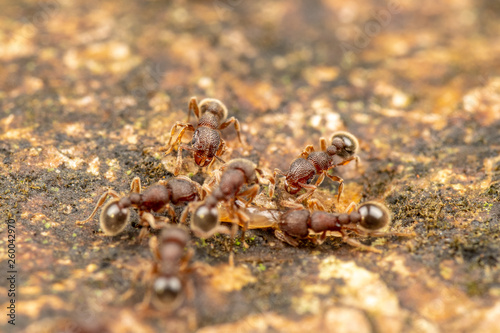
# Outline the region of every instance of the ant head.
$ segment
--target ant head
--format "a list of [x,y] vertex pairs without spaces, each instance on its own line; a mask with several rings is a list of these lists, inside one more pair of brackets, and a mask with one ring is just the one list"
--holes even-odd
[[100,226],[104,233],[109,236],[114,236],[121,232],[126,226],[129,220],[130,216],[130,211],[128,208],[124,208],[120,207],[118,198],[108,202],[103,208],[100,217]]
[[228,116],[228,112],[226,107],[220,100],[211,98],[208,98],[204,99],[199,103],[200,115],[202,115],[206,112],[209,112],[214,114],[218,116],[221,122],[225,120]]
[[[215,205],[210,205],[204,204],[199,206],[192,215],[191,222],[191,229],[195,235],[199,237],[206,238],[210,237],[219,224],[220,221],[217,207],[217,203],[215,201]],[[210,196],[206,201],[210,200]]]
[[238,158],[239,159],[234,159],[228,162],[226,167],[226,171],[228,169],[234,169],[241,170],[244,174],[248,185],[258,183],[258,179],[256,174],[256,170],[257,168],[256,164],[249,160],[248,159]]
[[387,208],[383,205],[377,202],[366,202],[359,206],[358,211],[361,216],[361,220],[360,225],[364,228],[370,230],[376,230],[380,229],[389,224],[391,220],[390,213]]
[[351,134],[347,132],[341,132],[337,132],[333,134],[331,141],[331,145],[336,148],[335,152],[334,149],[329,147],[330,151],[327,149],[327,153],[333,152],[337,155],[346,159],[351,157],[355,155],[359,146],[358,140]]
[[171,308],[175,308],[179,306],[183,299],[183,289],[182,284],[179,278],[175,276],[160,276],[155,280],[153,285],[154,295],[152,299],[155,306],[160,309]]
[[196,164],[201,167],[207,166],[213,159],[217,154],[217,150],[221,142],[221,140],[219,132],[203,126],[197,128],[193,135],[191,143],[191,149],[188,149],[193,151]]

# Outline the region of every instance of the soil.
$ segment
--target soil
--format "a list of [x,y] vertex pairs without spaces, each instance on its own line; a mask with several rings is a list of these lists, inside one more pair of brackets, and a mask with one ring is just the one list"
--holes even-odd
[[[8,278],[9,219],[15,227],[16,313],[14,328],[4,314],[0,330],[34,332],[235,332],[280,332],[325,331],[346,332],[500,332],[498,321],[500,314],[500,40],[500,6],[492,1],[301,1],[141,1],[115,2],[49,0],[20,2],[0,1],[0,193],[2,281]],[[351,202],[380,201],[392,212],[392,224],[386,231],[416,234],[412,237],[353,237],[382,251],[366,252],[332,236],[319,246],[306,239],[295,248],[275,238],[273,223],[248,231],[248,249],[237,238],[233,266],[229,265],[229,237],[221,234],[205,240],[193,236],[189,246],[194,252],[190,270],[181,275],[187,286],[185,303],[173,312],[138,308],[150,283],[148,274],[154,261],[147,242],[157,231],[140,240],[135,211],[124,233],[111,237],[102,234],[97,217],[83,226],[75,223],[91,214],[100,195],[110,188],[126,195],[133,177],[139,177],[144,187],[172,177],[177,153],[164,154],[173,124],[186,121],[190,96],[219,98],[240,123],[245,145],[239,143],[233,125],[221,132],[228,148],[222,159],[249,158],[269,175],[277,168],[285,171],[306,145],[313,144],[318,150],[320,136],[329,139],[334,131],[349,131],[359,139],[361,163],[335,168],[331,173],[346,180],[341,202],[335,202],[339,184],[326,179],[313,196],[333,212],[343,212]],[[275,198],[269,199],[265,184],[253,206],[279,209],[279,200],[287,197],[280,180]],[[181,173],[202,184],[209,174],[196,166],[189,152],[185,152]],[[9,285],[5,282],[0,285],[2,309],[10,305]]]

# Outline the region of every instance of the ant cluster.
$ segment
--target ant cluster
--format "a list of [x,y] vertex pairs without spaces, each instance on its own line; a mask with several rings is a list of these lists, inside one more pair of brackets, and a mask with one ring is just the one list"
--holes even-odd
[[[345,132],[334,132],[329,143],[325,138],[320,138],[320,151],[316,151],[312,145],[307,145],[297,159],[292,161],[286,173],[276,168],[272,175],[267,174],[248,159],[234,159],[226,163],[221,157],[227,149],[219,131],[233,124],[236,130],[239,141],[242,145],[239,121],[233,117],[229,118],[226,106],[217,99],[204,99],[199,104],[194,96],[189,103],[188,119],[186,123],[178,122],[171,128],[169,144],[162,149],[169,155],[178,145],[174,173],[175,177],[151,186],[143,191],[138,176],[132,180],[130,193],[121,197],[115,190],[107,190],[100,198],[94,210],[86,220],[76,222],[81,225],[92,220],[100,207],[104,205],[99,219],[101,228],[106,235],[113,236],[123,231],[130,219],[130,208],[137,210],[142,228],[139,239],[147,235],[147,227],[162,229],[159,238],[153,237],[150,246],[155,261],[152,271],[151,286],[144,301],[160,309],[180,305],[185,295],[185,277],[191,252],[184,251],[190,240],[188,232],[181,226],[169,226],[168,221],[186,224],[190,213],[190,229],[196,237],[208,238],[217,233],[229,234],[234,239],[239,224],[242,228],[241,237],[245,246],[245,233],[248,228],[269,227],[275,228],[275,236],[282,241],[293,246],[298,246],[301,239],[308,239],[317,244],[325,241],[327,233],[342,237],[347,244],[369,251],[380,252],[377,248],[365,245],[349,236],[353,233],[366,236],[408,236],[412,235],[379,231],[390,223],[390,213],[384,205],[376,202],[366,202],[357,207],[353,202],[344,213],[328,212],[320,201],[311,197],[326,177],[339,183],[337,201],[339,201],[344,188],[343,178],[328,174],[331,169],[359,160],[357,153],[359,146],[358,141],[352,134]],[[280,201],[278,206],[288,208],[284,211],[263,209],[252,202],[259,193],[260,184],[269,184],[269,199],[274,201],[274,193],[280,177],[284,177],[284,189],[292,196],[304,191],[294,199]],[[182,150],[191,152],[197,165],[202,168],[210,169],[217,159],[223,165],[212,173],[202,186],[185,176],[179,176],[182,165]],[[194,132],[190,145],[181,142],[186,131]],[[221,224],[221,212],[225,212],[226,220],[233,222],[231,229]],[[186,206],[178,220],[173,206]],[[197,127],[188,122],[192,111],[198,120]],[[232,265],[233,254],[231,242],[230,261]],[[166,211],[170,217],[158,215]],[[105,204],[108,195],[114,198]],[[318,175],[318,179],[312,184],[313,178]]]

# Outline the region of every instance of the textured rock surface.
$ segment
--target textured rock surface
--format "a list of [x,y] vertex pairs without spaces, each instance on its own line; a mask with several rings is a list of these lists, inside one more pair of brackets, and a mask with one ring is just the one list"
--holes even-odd
[[[500,201],[500,39],[500,7],[493,1],[273,1],[137,1],[119,2],[49,0],[20,2],[0,1],[0,217],[16,219],[18,286],[17,327],[32,332],[104,331],[121,332],[189,331],[197,327],[203,332],[327,331],[335,327],[338,332],[497,332],[500,310]],[[304,241],[297,249],[281,243],[270,228],[251,230],[248,249],[236,246],[235,269],[228,266],[227,238],[221,235],[205,241],[193,238],[194,261],[204,267],[190,274],[193,298],[174,314],[137,311],[145,290],[144,274],[150,269],[151,255],[146,240],[137,240],[139,230],[129,226],[118,236],[106,237],[99,230],[97,219],[81,227],[74,224],[91,213],[99,195],[108,187],[126,193],[133,177],[139,176],[145,186],[170,176],[176,156],[160,153],[174,122],[185,120],[188,100],[191,96],[220,98],[241,122],[243,135],[251,150],[239,146],[234,129],[222,131],[230,149],[223,158],[247,156],[270,174],[275,167],[285,170],[303,147],[337,130],[347,130],[359,137],[361,166],[348,165],[333,172],[347,181],[342,202],[335,206],[336,185],[327,179],[314,196],[336,211],[344,209],[351,201],[380,200],[393,212],[393,231],[417,233],[415,238],[360,239],[383,250],[381,254],[362,252],[333,237],[318,247]],[[182,172],[201,182],[204,178],[187,155]],[[1,223],[0,255],[6,259],[7,243],[6,226]],[[1,308],[8,305],[6,284],[0,284]],[[257,205],[275,207],[265,196],[258,196]],[[10,329],[3,318],[2,329]],[[7,269],[2,265],[2,282]]]

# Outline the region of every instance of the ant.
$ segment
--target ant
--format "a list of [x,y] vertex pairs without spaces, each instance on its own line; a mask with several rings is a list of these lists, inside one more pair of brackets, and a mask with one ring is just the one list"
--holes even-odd
[[[351,134],[347,132],[335,132],[332,137],[330,146],[327,146],[326,139],[322,137],[320,141],[321,152],[315,152],[312,145],[306,146],[301,155],[290,164],[289,171],[285,173],[278,169],[274,169],[274,174],[269,187],[269,195],[272,199],[274,191],[277,176],[286,176],[285,187],[286,191],[291,194],[297,194],[303,187],[307,192],[299,196],[294,202],[298,203],[311,196],[316,189],[323,181],[326,176],[334,181],[339,182],[339,191],[337,199],[339,201],[344,188],[343,179],[337,176],[329,175],[328,171],[335,167],[348,164],[352,159],[359,163],[359,158],[356,154],[359,144],[356,138]],[[311,184],[313,178],[316,174],[320,175],[315,184]]]
[[[137,209],[143,226],[150,225],[153,229],[157,229],[161,226],[156,223],[156,218],[149,212],[161,212],[167,210],[173,220],[176,215],[171,205],[178,205],[184,202],[189,202],[196,201],[203,197],[203,193],[201,185],[184,176],[179,176],[165,181],[161,181],[143,191],[141,189],[141,183],[139,177],[135,177],[131,183],[131,192],[127,195],[121,197],[113,190],[106,191],[100,198],[96,206],[90,216],[85,221],[77,221],[76,224],[84,224],[92,220],[98,210],[104,203],[109,195],[114,198],[107,203],[102,210],[100,217],[100,226],[104,233],[109,236],[113,236],[119,234],[126,226],[130,218],[130,212],[129,208],[133,207]],[[180,222],[185,222],[189,211],[186,207],[181,215]],[[141,229],[140,239],[145,236],[146,229]]]
[[[209,98],[203,99],[198,105],[196,97],[191,97],[189,104],[188,119],[186,123],[177,122],[172,128],[170,138],[166,150],[166,154],[171,153],[175,144],[180,143],[186,130],[194,131],[193,137],[190,146],[181,143],[178,148],[176,166],[175,164],[174,175],[178,175],[182,164],[182,150],[193,151],[195,162],[200,167],[210,166],[217,158],[220,162],[225,163],[220,157],[225,151],[226,147],[225,141],[220,136],[220,130],[225,128],[234,123],[240,143],[243,145],[240,134],[240,123],[236,118],[232,117],[227,120],[228,112],[226,106],[218,99]],[[191,112],[192,110],[198,120],[198,124],[196,128],[189,122]],[[174,134],[179,127],[181,130],[172,144],[171,144]]]
[[159,239],[156,237],[151,238],[149,245],[155,261],[150,274],[153,281],[151,288],[148,288],[143,301],[138,307],[146,307],[151,303],[157,310],[175,310],[181,306],[187,296],[189,297],[187,281],[183,276],[188,270],[188,265],[193,253],[192,249],[185,250],[190,240],[190,236],[184,228],[178,227],[169,227],[162,230]]
[[[253,200],[257,196],[259,188],[259,180],[257,174],[264,176],[263,171],[257,167],[254,163],[246,159],[234,159],[222,167],[223,172],[220,176],[219,186],[212,191],[202,204],[197,207],[191,218],[191,228],[195,235],[199,237],[207,238],[218,232],[229,234],[229,229],[220,225],[220,219],[217,207],[219,202],[225,202],[229,204],[226,213],[236,218],[243,227],[242,234],[242,239],[245,246],[245,233],[248,227],[249,218],[243,211],[242,206],[247,207]],[[246,190],[241,190],[245,185],[249,186]],[[233,227],[232,237],[235,232]],[[247,200],[243,199],[247,196]]]
[[[317,233],[322,233],[319,240],[313,239],[320,244],[325,240],[327,231],[332,231],[340,234],[344,242],[352,246],[358,247],[365,250],[380,253],[381,251],[373,247],[365,245],[349,237],[346,231],[353,231],[358,234],[369,236],[381,237],[388,236],[415,236],[411,233],[384,232],[378,231],[391,222],[390,214],[387,208],[382,204],[375,202],[365,202],[349,213],[330,213],[320,211],[316,211],[311,213],[307,209],[295,210],[291,210],[281,215],[278,224],[278,230],[274,230],[277,238],[293,246],[298,246],[298,242],[296,238],[310,238],[309,233],[309,228]],[[349,212],[355,205],[353,202],[348,208],[347,212]]]

